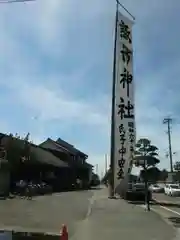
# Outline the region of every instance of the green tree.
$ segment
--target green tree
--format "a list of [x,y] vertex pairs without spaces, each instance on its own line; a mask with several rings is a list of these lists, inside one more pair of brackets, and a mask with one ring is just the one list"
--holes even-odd
[[168,171],[165,169],[164,168],[161,172],[161,176],[160,178],[164,183],[168,177]]
[[148,193],[148,169],[151,167],[153,167],[161,161],[157,158],[158,156],[158,152],[157,154],[158,148],[154,145],[152,145],[150,140],[145,138],[144,138],[137,140],[135,152],[134,163],[136,167],[142,167],[144,172],[143,179],[145,183],[146,197],[145,201],[147,208],[148,212],[150,209]]
[[103,183],[108,184],[106,183],[111,183],[112,184],[113,177],[111,168],[109,168],[106,172],[104,176],[101,181]]
[[9,162],[11,170],[14,172],[18,171],[19,168],[25,160],[29,160],[30,158],[30,145],[28,141],[29,134],[27,134],[26,138],[23,140],[19,138],[17,134],[16,135],[14,138],[12,134],[8,134],[10,135],[5,139],[7,139],[6,142],[7,158]]
[[6,146],[7,152],[7,158],[10,164],[14,169],[18,167],[21,161],[20,162],[20,158],[22,151],[23,148],[22,147],[21,140],[20,140],[16,138],[12,137],[12,135],[9,135],[9,138],[7,138]]
[[153,166],[154,166],[160,162],[161,161],[157,158],[158,156],[158,152],[157,154],[158,148],[154,145],[152,145],[150,140],[143,138],[144,139],[139,139],[136,144],[136,147],[134,161],[135,166],[140,167],[147,168]]
[[180,171],[180,161],[177,161],[174,165],[174,170],[176,171]]
[[21,140],[23,140],[23,146],[22,157],[23,161],[31,160],[30,159],[30,154],[31,156],[30,151],[30,146],[31,146],[29,141],[30,133],[28,132],[25,138]]

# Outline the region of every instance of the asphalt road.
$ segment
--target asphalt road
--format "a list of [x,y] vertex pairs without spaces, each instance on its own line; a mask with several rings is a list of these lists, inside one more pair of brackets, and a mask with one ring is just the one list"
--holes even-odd
[[171,197],[164,194],[157,193],[152,195],[156,201],[158,201],[159,204],[153,205],[152,206],[153,209],[161,215],[162,215],[162,217],[172,224],[177,228],[180,233],[180,197]]
[[[61,226],[63,223],[67,225],[69,231],[69,235],[70,239],[73,238],[78,229],[83,226],[84,219],[88,220],[87,219],[89,213],[90,205],[92,208],[92,200],[96,195],[100,201],[105,194],[105,202],[107,198],[107,190],[105,189],[102,197],[99,190],[79,191],[67,192],[45,196],[35,197],[32,201],[18,198],[9,200],[0,200],[0,230],[12,230],[26,232],[47,232],[53,234],[59,234]],[[103,202],[97,206],[97,202],[95,200],[95,204],[91,210],[91,215],[93,212],[93,223],[97,211],[104,214],[106,213],[103,207]],[[124,211],[123,217],[127,212],[125,211],[129,212],[128,218],[123,220],[121,224],[123,224],[123,221],[129,221],[131,215],[131,211],[136,209],[133,208],[129,210],[127,203],[126,205],[126,210],[124,204],[122,207],[122,211]],[[142,219],[143,216],[139,217],[139,210],[137,210],[136,217]],[[97,228],[99,225],[99,217],[97,217],[96,222]],[[158,194],[158,198],[164,199],[164,195]],[[107,209],[107,213],[110,218],[111,211]],[[122,215],[122,212],[118,214],[117,218]],[[145,216],[142,210],[141,215]],[[113,210],[114,214],[117,210]],[[119,200],[115,203],[118,204]],[[108,216],[104,216],[105,219]],[[123,228],[123,225],[120,227]],[[112,219],[114,218],[112,215]],[[146,220],[142,220],[143,222]]]
[[62,224],[67,224],[70,237],[74,232],[77,224],[85,218],[87,214],[89,205],[89,201],[93,194],[94,190],[90,190],[88,191],[79,191],[67,192],[44,196],[36,197],[32,200],[18,199],[20,198],[5,200],[0,200],[0,229],[14,230],[17,231],[45,232],[57,234],[59,233]]
[[[91,204],[91,209],[85,221],[82,221],[79,227],[79,232],[77,229],[76,233],[71,240],[101,240],[99,239],[107,240],[112,239],[116,240],[120,239],[127,240],[132,239],[145,240],[175,240],[176,232],[169,224],[162,220],[161,216],[160,216],[152,211],[148,212],[144,210],[144,207],[140,205],[130,204],[126,201],[120,198],[112,199],[107,199],[107,189],[103,189],[100,191],[96,191],[92,199]],[[180,239],[179,237],[176,239]]]
[[161,202],[165,201],[180,204],[180,196],[178,197],[174,197],[168,196],[163,193],[155,193],[154,192],[153,197],[159,201],[163,201]]
[[173,212],[180,216],[180,197],[174,197],[168,196],[162,193],[163,194],[153,194],[155,200],[157,200],[161,205],[165,207],[164,210],[165,208],[173,213]]

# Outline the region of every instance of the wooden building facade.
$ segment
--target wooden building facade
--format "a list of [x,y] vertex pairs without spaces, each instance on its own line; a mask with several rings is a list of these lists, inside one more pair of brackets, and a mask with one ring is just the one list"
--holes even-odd
[[5,134],[0,134],[0,146],[6,149],[7,156],[6,157],[8,161],[10,173],[10,186],[11,190],[14,186],[14,183],[22,179],[28,181],[32,180],[36,182],[44,181],[52,185],[55,191],[60,191],[66,189],[70,189],[75,182],[78,177],[83,180],[84,185],[88,185],[90,181],[90,177],[92,169],[92,166],[86,162],[87,155],[84,154],[83,159],[78,158],[77,154],[69,149],[65,148],[55,141],[48,139],[43,143],[38,146],[34,144],[28,142]]

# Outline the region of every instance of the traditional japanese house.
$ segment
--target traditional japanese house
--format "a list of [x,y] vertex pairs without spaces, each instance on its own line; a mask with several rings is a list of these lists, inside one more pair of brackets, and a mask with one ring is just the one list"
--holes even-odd
[[71,175],[75,182],[76,178],[80,178],[85,186],[89,186],[91,181],[92,173],[92,165],[87,163],[86,160],[88,157],[87,155],[74,147],[74,146],[59,138],[55,141],[49,138],[44,142],[42,144],[41,142],[40,146],[50,151],[56,156],[62,159],[66,162],[71,166]]
[[57,157],[48,150],[36,145],[14,137],[2,134],[0,135],[1,145],[6,149],[8,162],[10,166],[10,177],[11,187],[13,189],[14,183],[22,179],[28,181],[33,181],[37,182],[41,181],[45,181],[53,186],[54,190],[58,190],[67,189],[71,187],[72,183],[69,178],[70,172],[70,167],[68,163],[64,161]]
[[9,164],[7,160],[8,159],[0,158],[0,197],[5,197],[9,195],[10,187],[10,173]]

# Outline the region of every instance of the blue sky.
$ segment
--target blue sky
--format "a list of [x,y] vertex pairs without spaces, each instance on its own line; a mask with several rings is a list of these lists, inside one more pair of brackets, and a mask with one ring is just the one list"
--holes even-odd
[[[0,97],[1,115],[0,124],[2,132],[18,133],[23,136],[29,131],[34,142],[38,143],[49,137],[55,139],[59,137],[73,144],[89,155],[89,162],[94,164],[98,163],[100,171],[104,169],[104,154],[109,153],[111,86],[112,81],[113,41],[115,6],[115,0],[37,0],[36,2],[9,4],[0,4],[0,11]],[[172,135],[173,151],[177,151],[174,161],[180,156],[179,138],[180,132],[180,99],[179,95],[180,83],[179,77],[180,71],[180,50],[179,46],[180,38],[179,30],[180,15],[180,4],[179,0],[170,1],[158,0],[121,0],[137,19],[133,29],[135,96],[136,110],[137,137],[148,137],[160,148],[161,167],[169,167],[168,160],[164,157],[168,147],[166,128],[162,123],[163,117],[169,115],[174,118]]]

